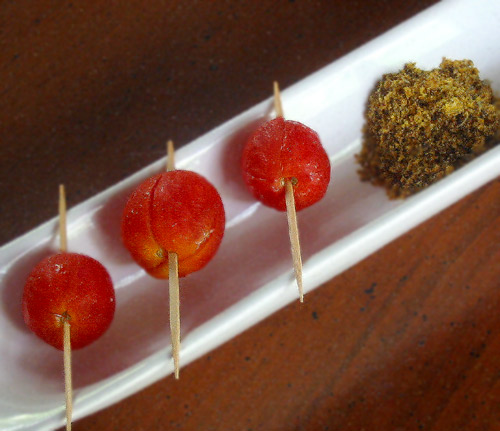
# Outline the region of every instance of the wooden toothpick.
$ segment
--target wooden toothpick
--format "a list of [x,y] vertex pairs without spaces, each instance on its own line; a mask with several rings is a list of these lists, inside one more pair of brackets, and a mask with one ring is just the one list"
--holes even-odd
[[[302,261],[297,220],[294,193],[293,187],[296,185],[297,178],[285,178],[285,195],[289,233],[294,272],[299,292],[299,299],[301,303],[303,301]],[[282,117],[284,116],[280,92],[278,82],[274,81],[273,87],[274,91],[274,105],[277,117]]]
[[180,306],[179,289],[178,266],[178,259],[177,254],[173,252],[168,252],[169,274],[169,293],[170,315],[171,340],[172,342],[172,352],[174,364],[174,375],[176,379],[179,379],[179,373],[180,365],[179,367],[180,337]]
[[[65,387],[66,413],[66,430],[71,431],[72,423],[73,401],[72,375],[71,354],[71,333],[70,316],[66,311],[61,318],[63,325],[63,354]],[[67,251],[67,238],[66,215],[66,204],[65,187],[61,184],[59,187],[59,220],[60,252],[63,253]]]
[[277,118],[278,117],[284,117],[284,113],[282,105],[281,97],[280,92],[279,85],[277,81],[274,81],[273,85],[274,97],[274,106]]
[[293,180],[289,179],[285,181],[286,190],[285,199],[286,200],[287,216],[289,231],[289,235],[291,247],[294,270],[296,281],[298,286],[300,302],[303,302],[303,293],[302,270],[302,262],[297,220],[293,186]]
[[[169,277],[169,296],[170,318],[170,324],[172,348],[172,353],[174,364],[174,375],[176,379],[179,379],[180,362],[180,297],[179,288],[178,265],[178,257],[176,253],[168,251]],[[167,171],[171,171],[175,170],[175,166],[174,145],[172,140],[167,141]]]
[[63,318],[64,332],[64,340],[63,344],[64,352],[63,356],[64,366],[65,388],[66,410],[66,430],[71,431],[72,419],[73,404],[72,402],[73,398],[72,391],[72,374],[71,351],[71,326],[69,322],[69,315]]
[[65,187],[62,183],[59,186],[59,228],[60,246],[59,248],[61,253],[67,252],[67,239],[66,216],[66,204]]
[[166,169],[167,171],[171,171],[175,170],[175,159],[174,148],[174,144],[172,140],[168,140],[167,145],[167,158]]

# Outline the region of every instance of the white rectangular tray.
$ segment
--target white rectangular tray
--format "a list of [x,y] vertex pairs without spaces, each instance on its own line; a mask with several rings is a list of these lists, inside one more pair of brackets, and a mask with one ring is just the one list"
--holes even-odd
[[[471,58],[481,72],[481,77],[490,79],[496,92],[500,91],[500,1],[452,1],[438,4],[284,91],[282,95],[286,117],[309,125],[319,133],[332,162],[332,182],[326,197],[318,204],[298,213],[303,251],[305,291],[310,291],[418,224],[500,174],[500,145],[428,189],[404,201],[389,201],[384,190],[358,180],[354,155],[359,149],[364,107],[368,94],[383,73],[399,70],[405,62],[415,61],[420,68],[435,68],[444,56],[454,59]],[[182,349],[181,362],[185,365],[218,346],[297,298],[292,271],[285,216],[254,201],[243,185],[239,171],[239,160],[244,139],[254,127],[270,115],[272,107],[270,98],[182,148],[177,153],[177,168],[194,170],[207,177],[220,191],[227,213],[227,229],[221,248],[213,261],[204,269],[181,280]],[[131,190],[143,179],[163,169],[165,160],[161,160],[69,211],[68,222],[70,250],[90,255],[102,261],[110,272],[117,291],[117,313],[110,330],[98,342],[73,354],[75,394],[74,418],[78,419],[121,400],[172,372],[169,341],[166,282],[151,279],[133,263],[121,244],[119,228],[123,206]],[[64,392],[61,367],[61,353],[43,343],[26,329],[21,317],[20,300],[24,283],[33,265],[57,248],[57,219],[53,220],[0,248],[1,313],[0,318],[0,430],[48,430],[64,424]]]

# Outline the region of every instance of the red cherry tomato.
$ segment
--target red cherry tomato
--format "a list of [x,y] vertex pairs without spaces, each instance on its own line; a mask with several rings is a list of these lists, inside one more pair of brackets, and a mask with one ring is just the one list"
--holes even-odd
[[281,116],[265,123],[256,130],[248,141],[244,149],[241,165],[244,179],[249,189],[257,199],[266,205],[281,211],[286,211],[285,194],[285,180],[291,179],[294,186],[295,207],[297,211],[307,207],[319,201],[325,194],[330,180],[330,165],[329,160],[316,132],[301,123],[285,120]]
[[58,349],[63,350],[63,319],[67,319],[71,326],[71,349],[78,349],[88,345],[100,337],[108,328],[114,316],[115,306],[115,295],[111,279],[106,269],[97,260],[84,255],[73,253],[61,253],[49,257],[40,262],[32,271],[25,285],[23,297],[23,314],[25,322],[30,329],[43,340]]
[[122,221],[122,240],[136,262],[151,275],[158,278],[168,278],[168,252],[175,252],[178,256],[179,278],[200,269],[215,255],[223,236],[225,227],[225,215],[222,201],[217,191],[205,178],[191,171],[176,170],[156,175],[146,180],[133,192],[126,205]]

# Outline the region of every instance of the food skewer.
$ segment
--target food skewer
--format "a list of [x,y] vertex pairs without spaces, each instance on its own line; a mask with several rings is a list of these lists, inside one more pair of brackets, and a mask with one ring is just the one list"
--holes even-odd
[[325,195],[330,179],[330,162],[316,132],[301,123],[284,119],[282,105],[278,83],[274,81],[274,106],[277,117],[264,123],[249,137],[243,152],[241,164],[244,181],[253,195],[264,204],[279,211],[286,211],[288,223],[295,279],[298,287],[300,303],[303,301],[302,262],[296,212],[318,202]]
[[[290,179],[285,179],[285,188],[286,186],[285,196],[289,234],[293,263],[295,277],[299,293],[299,299],[302,304],[303,300],[302,262],[298,226],[295,203],[293,184],[296,178],[292,178]],[[273,85],[274,93],[274,103],[276,115],[278,117],[284,117],[284,115],[278,81],[274,81]]]
[[[66,312],[61,316],[61,320],[63,323],[63,358],[64,368],[65,390],[66,412],[66,430],[71,431],[73,407],[72,369],[71,360],[71,330],[70,317]],[[66,212],[67,208],[66,203],[65,188],[62,183],[59,187],[59,233],[60,245],[59,249],[61,253],[67,253],[67,233]]]
[[[170,322],[172,349],[172,353],[174,364],[174,375],[176,379],[179,379],[180,360],[180,296],[179,287],[178,264],[178,257],[177,253],[169,251],[168,253],[169,275],[169,300]],[[167,141],[167,172],[175,171],[175,166],[174,145],[172,140]]]

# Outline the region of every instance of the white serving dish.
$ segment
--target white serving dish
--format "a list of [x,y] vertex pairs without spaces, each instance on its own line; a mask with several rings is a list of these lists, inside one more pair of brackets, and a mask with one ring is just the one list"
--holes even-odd
[[[500,174],[500,145],[428,189],[404,201],[389,201],[383,189],[359,181],[353,156],[359,149],[365,101],[376,80],[384,73],[400,69],[406,61],[416,61],[421,68],[437,67],[443,56],[455,59],[471,58],[486,79],[491,80],[496,93],[500,91],[500,55],[498,49],[500,38],[500,1],[453,1],[449,0],[436,5],[282,92],[286,117],[309,125],[319,133],[332,161],[332,182],[326,197],[318,204],[299,213],[306,292],[317,287],[397,237]],[[272,104],[270,98],[179,150],[176,157],[178,168],[194,170],[207,177],[220,191],[227,213],[227,230],[220,251],[206,268],[181,280],[182,349],[181,362],[185,365],[218,346],[297,298],[297,290],[293,278],[285,215],[262,206],[253,200],[240,179],[239,162],[242,145],[249,131],[271,114]],[[170,353],[167,307],[168,296],[165,283],[149,277],[132,262],[120,241],[119,226],[123,205],[130,192],[141,180],[163,169],[165,160],[161,160],[68,212],[69,249],[94,256],[108,267],[117,290],[117,310],[115,319],[108,333],[94,344],[73,354],[75,395],[74,418],[78,419],[113,404],[171,373],[173,369]],[[64,424],[64,400],[60,353],[37,339],[23,325],[20,309],[20,299],[25,280],[33,265],[57,249],[56,218],[2,247],[0,254],[1,303],[0,324],[0,430],[52,430]]]

